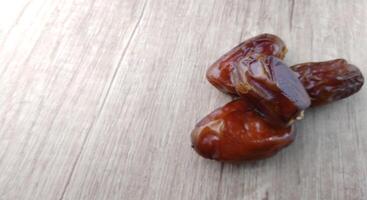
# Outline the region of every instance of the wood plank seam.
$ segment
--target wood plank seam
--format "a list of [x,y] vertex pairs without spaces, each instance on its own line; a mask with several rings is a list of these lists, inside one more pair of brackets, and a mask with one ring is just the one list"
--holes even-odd
[[85,138],[83,140],[82,145],[72,166],[72,168],[67,180],[67,181],[62,191],[61,196],[58,200],[63,200],[68,187],[73,176],[75,171],[76,166],[79,160],[82,153],[87,140],[90,132],[93,130],[94,126],[98,120],[101,114],[104,107],[117,74],[118,74],[121,64],[132,41],[138,28],[140,25],[145,12],[146,7],[148,0],[146,0],[143,5],[142,11],[134,28],[129,38],[126,46],[122,53],[115,70],[114,71],[110,82],[108,86],[106,94],[103,98],[101,105],[96,116],[87,130]]
[[290,0],[291,2],[290,10],[289,25],[289,30],[292,31],[293,21],[294,12],[295,4],[295,0]]

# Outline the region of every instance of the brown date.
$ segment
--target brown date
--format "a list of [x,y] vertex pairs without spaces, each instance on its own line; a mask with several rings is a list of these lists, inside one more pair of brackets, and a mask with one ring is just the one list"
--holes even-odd
[[289,67],[282,60],[287,52],[287,48],[282,40],[275,35],[263,34],[247,40],[231,50],[209,67],[206,76],[210,83],[223,92],[233,95],[238,95],[242,98],[233,101],[214,111],[201,120],[195,127],[191,134],[192,146],[198,154],[206,158],[224,161],[256,160],[270,157],[294,141],[294,136],[293,121],[300,118],[306,108],[325,104],[345,98],[359,91],[364,83],[364,79],[360,70],[355,66],[342,59],[338,59],[321,62],[311,62],[299,64]]
[[253,160],[261,159],[269,157],[275,154],[281,149],[292,143],[295,137],[295,134],[292,126],[288,127],[273,127],[264,120],[263,117],[256,112],[254,107],[244,99],[238,99],[240,100],[235,100],[214,111],[202,119],[196,126],[191,135],[192,145],[198,154],[206,158],[224,161],[230,161]]
[[287,51],[285,44],[280,38],[274,35],[270,34],[261,34],[243,42],[228,52],[220,58],[213,64],[209,67],[207,71],[206,76],[209,82],[222,92],[234,95],[236,95],[236,92],[233,86],[231,79],[231,75],[233,68],[233,63],[239,59],[254,53],[268,55],[272,55],[277,57],[283,59]]
[[234,69],[232,75],[233,79],[233,83],[238,94],[242,97],[253,103],[260,112],[268,121],[274,125],[283,126],[288,126],[293,123],[294,120],[302,115],[303,110],[310,106],[310,99],[303,86],[293,71],[281,60],[273,56],[266,56],[253,54],[253,55],[245,57],[234,64]]
[[351,64],[348,64],[346,60],[342,59],[337,59],[328,61],[320,62],[311,62],[299,64],[295,65],[291,67],[294,71],[298,73],[299,79],[302,83],[307,91],[310,97],[312,102],[312,106],[316,106],[325,104],[345,98],[359,91],[362,86],[364,82],[363,76],[360,70],[355,66]]

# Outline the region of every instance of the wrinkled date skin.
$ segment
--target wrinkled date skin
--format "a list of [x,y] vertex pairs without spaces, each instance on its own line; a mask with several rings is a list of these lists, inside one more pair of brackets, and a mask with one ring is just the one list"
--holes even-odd
[[328,61],[320,62],[311,62],[299,64],[295,65],[291,67],[294,71],[298,73],[299,79],[302,83],[307,91],[310,97],[312,102],[312,106],[317,106],[325,104],[345,98],[359,91],[362,86],[364,82],[364,78],[360,70],[355,66],[347,63],[347,61],[343,59],[336,59]]
[[303,111],[311,105],[318,106],[345,98],[359,91],[364,83],[364,78],[361,72],[356,66],[349,64],[343,59],[339,59],[321,62],[311,62],[299,64],[290,67],[282,61],[287,51],[286,47],[283,41],[275,35],[263,34],[247,40],[231,50],[208,68],[206,75],[209,82],[221,91],[233,95],[238,95],[242,98],[233,101],[214,111],[201,120],[195,127],[191,134],[192,146],[198,154],[206,158],[222,161],[236,161],[264,159],[273,155],[293,142],[295,136],[293,122],[303,117]]
[[238,99],[240,100],[235,100],[214,111],[201,120],[196,126],[191,135],[192,145],[198,154],[206,158],[222,161],[231,161],[254,160],[263,159],[271,156],[275,154],[281,149],[293,142],[295,135],[293,127],[274,127],[265,121],[262,116],[255,112],[255,108],[244,99]]
[[258,54],[269,55],[275,56],[281,59],[283,59],[287,51],[285,43],[278,37],[274,35],[270,34],[261,34],[245,41],[238,45],[216,61],[215,63],[211,65],[207,71],[206,76],[209,82],[222,92],[227,93],[232,95],[236,95],[236,92],[232,84],[231,78],[231,74],[233,69],[233,63],[242,58],[254,53]]
[[268,121],[274,125],[283,126],[288,126],[294,122],[294,120],[301,116],[306,108],[310,106],[310,99],[303,86],[293,71],[281,60],[273,56],[254,55],[243,58],[235,64],[235,70],[233,70],[233,83],[238,94],[242,97],[253,103],[260,112]]

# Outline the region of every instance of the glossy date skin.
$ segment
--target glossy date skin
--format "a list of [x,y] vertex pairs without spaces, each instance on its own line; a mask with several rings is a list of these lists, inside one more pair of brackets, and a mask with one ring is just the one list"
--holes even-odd
[[222,161],[232,161],[255,160],[267,158],[275,154],[280,150],[293,142],[295,135],[293,127],[275,127],[266,122],[255,110],[253,106],[244,99],[238,99],[240,100],[235,100],[214,111],[202,119],[196,126],[191,135],[192,145],[196,152],[200,155],[206,158]]
[[312,102],[312,106],[317,106],[322,105],[345,98],[352,95],[360,90],[364,82],[364,78],[360,70],[356,66],[349,64],[346,60],[342,59],[336,59],[328,61],[320,62],[311,62],[299,64],[295,65],[291,67],[298,75],[299,80],[301,81],[310,97]]
[[285,43],[278,37],[274,35],[270,34],[261,34],[243,42],[237,46],[232,49],[220,58],[213,64],[209,67],[206,73],[206,76],[209,82],[222,92],[227,93],[232,95],[236,95],[236,92],[233,86],[231,79],[231,74],[234,68],[233,63],[237,62],[237,60],[252,54],[261,54],[270,56],[271,55],[283,59],[287,51]]
[[277,126],[288,126],[293,123],[296,119],[301,117],[305,109],[310,106],[310,99],[303,86],[293,71],[281,60],[273,56],[255,55],[244,57],[236,63],[232,75],[234,84],[236,91],[241,97],[246,99],[255,105],[255,106],[265,118],[270,123]]

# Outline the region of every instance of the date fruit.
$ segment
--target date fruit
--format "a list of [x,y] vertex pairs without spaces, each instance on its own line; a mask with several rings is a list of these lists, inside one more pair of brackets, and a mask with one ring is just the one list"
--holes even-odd
[[295,119],[299,118],[303,114],[303,110],[310,106],[310,99],[303,86],[293,71],[281,60],[273,56],[255,55],[245,57],[240,60],[234,65],[234,69],[232,75],[233,79],[233,83],[238,94],[242,97],[253,103],[260,112],[272,124],[280,126],[288,126],[293,123]]
[[245,41],[231,50],[209,67],[206,76],[210,83],[223,92],[233,95],[237,95],[241,97],[217,109],[202,119],[195,127],[191,134],[192,146],[198,154],[206,158],[222,161],[236,161],[264,159],[275,154],[285,147],[292,143],[295,137],[293,122],[303,117],[303,111],[311,105],[316,106],[325,104],[345,98],[359,91],[364,83],[364,79],[360,69],[343,59],[338,59],[321,62],[311,62],[299,64],[290,67],[282,61],[287,51],[285,44],[279,37],[269,34],[262,34]]
[[299,64],[295,65],[291,67],[294,71],[298,73],[299,79],[302,83],[310,97],[312,102],[312,106],[316,106],[325,104],[345,98],[359,91],[364,83],[364,79],[362,74],[360,70],[355,66],[351,64],[348,64],[346,60],[342,59],[336,59],[328,61],[320,62],[311,62]]
[[243,99],[235,100],[214,111],[201,120],[196,126],[191,134],[192,146],[198,154],[206,158],[224,161],[230,161],[253,160],[261,159],[269,157],[275,154],[281,149],[293,142],[295,135],[293,127],[274,127],[265,121],[262,116],[255,112],[255,108],[250,103]]
[[258,54],[271,55],[283,59],[287,51],[285,43],[278,37],[274,35],[270,34],[261,34],[245,41],[235,47],[220,58],[213,64],[209,67],[207,71],[206,76],[209,82],[222,92],[234,95],[236,95],[236,92],[233,86],[231,79],[231,74],[233,69],[233,65],[237,60],[252,54],[254,53]]

